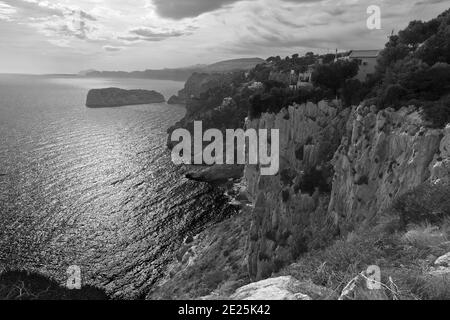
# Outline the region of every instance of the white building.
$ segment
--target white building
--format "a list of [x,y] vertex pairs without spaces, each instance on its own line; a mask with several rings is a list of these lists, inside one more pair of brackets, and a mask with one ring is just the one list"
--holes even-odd
[[365,81],[367,76],[367,75],[375,73],[375,69],[377,64],[377,59],[379,55],[381,50],[352,50],[347,58],[351,61],[356,60],[359,62],[359,70],[358,74],[355,78],[361,81]]

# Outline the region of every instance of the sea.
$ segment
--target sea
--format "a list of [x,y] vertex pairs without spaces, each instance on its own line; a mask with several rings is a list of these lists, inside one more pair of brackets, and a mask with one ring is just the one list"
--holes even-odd
[[21,270],[42,274],[65,285],[68,277],[67,271],[72,265],[79,268],[83,285],[95,286],[104,290],[113,298],[144,299],[162,276],[186,237],[192,236],[235,212],[222,192],[209,185],[190,181],[185,178],[187,168],[174,165],[166,146],[167,128],[183,117],[185,110],[183,106],[168,105],[164,103],[113,108],[91,109],[84,107],[89,89],[111,87],[155,90],[162,93],[167,99],[184,86],[182,82],[141,79],[99,79],[67,76],[0,75],[0,271]]

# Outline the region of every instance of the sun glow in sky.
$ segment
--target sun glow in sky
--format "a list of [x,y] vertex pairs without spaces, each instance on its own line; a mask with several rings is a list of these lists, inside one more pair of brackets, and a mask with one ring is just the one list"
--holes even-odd
[[[374,49],[383,47],[390,32],[402,29],[413,19],[429,20],[448,8],[448,2],[444,0],[234,0],[17,0],[0,0],[0,72],[37,73],[75,73],[84,69],[113,70],[137,70],[187,66],[197,64],[212,63],[220,60],[245,57],[257,57],[266,58],[273,55],[288,55],[310,51],[323,53],[351,49]],[[367,8],[371,5],[381,6],[382,30],[370,30],[366,28]]]

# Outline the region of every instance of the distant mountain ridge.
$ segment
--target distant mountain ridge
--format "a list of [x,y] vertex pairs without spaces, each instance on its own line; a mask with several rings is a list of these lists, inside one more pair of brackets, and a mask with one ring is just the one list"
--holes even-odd
[[102,77],[115,78],[139,78],[164,80],[186,81],[193,73],[223,73],[244,70],[251,70],[257,65],[264,62],[265,60],[258,58],[243,58],[241,59],[235,59],[222,61],[209,65],[198,65],[182,68],[170,68],[155,70],[150,69],[142,71],[134,71],[130,72],[120,71],[107,71],[87,70],[79,72],[78,76],[89,77],[97,77],[104,78]]

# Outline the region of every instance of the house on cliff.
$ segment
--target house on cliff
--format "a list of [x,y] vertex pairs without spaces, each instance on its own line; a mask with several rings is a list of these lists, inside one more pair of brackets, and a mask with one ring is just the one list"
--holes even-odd
[[358,75],[354,78],[365,82],[367,75],[375,73],[375,69],[377,64],[377,59],[381,51],[382,50],[352,50],[347,57],[343,58],[352,61],[357,60],[359,64],[359,70]]

